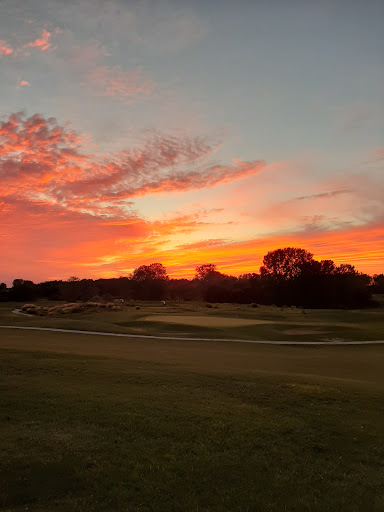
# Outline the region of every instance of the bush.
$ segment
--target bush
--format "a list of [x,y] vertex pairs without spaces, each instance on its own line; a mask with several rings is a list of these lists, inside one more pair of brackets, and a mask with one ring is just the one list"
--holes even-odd
[[26,310],[34,308],[35,310],[37,307],[37,306],[33,304],[26,304],[22,306],[21,311],[26,311]]

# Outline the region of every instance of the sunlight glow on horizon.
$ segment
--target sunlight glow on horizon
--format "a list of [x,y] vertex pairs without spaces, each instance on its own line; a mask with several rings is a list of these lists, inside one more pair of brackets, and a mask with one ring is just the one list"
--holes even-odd
[[100,1],[82,0],[78,7],[55,0],[38,0],[27,7],[19,0],[6,0],[2,9],[0,51],[2,94],[0,98],[0,281],[10,283],[16,278],[43,280],[127,275],[142,264],[163,263],[170,276],[192,278],[197,264],[214,263],[222,273],[237,275],[258,270],[267,251],[290,246],[308,249],[316,258],[354,264],[359,271],[371,274],[384,272],[384,126],[381,67],[384,50],[380,19],[384,16],[384,7],[370,0],[363,5],[351,5],[347,14],[336,4],[319,11],[297,3],[272,9],[267,3],[218,3],[156,2],[149,10],[122,0]]

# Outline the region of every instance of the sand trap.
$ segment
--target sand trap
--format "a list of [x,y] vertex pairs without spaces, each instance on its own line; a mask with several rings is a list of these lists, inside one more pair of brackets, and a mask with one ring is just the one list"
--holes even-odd
[[153,315],[141,318],[142,321],[161,322],[194,326],[207,327],[237,327],[251,325],[266,324],[270,324],[275,322],[263,320],[244,319],[212,316],[168,315]]

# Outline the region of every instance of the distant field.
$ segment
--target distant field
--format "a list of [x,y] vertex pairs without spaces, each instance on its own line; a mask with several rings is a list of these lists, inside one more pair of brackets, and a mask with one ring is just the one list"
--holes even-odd
[[0,332],[0,508],[5,512],[33,511],[146,512],[241,512],[245,511],[380,512],[384,509],[384,346],[344,346],[290,347],[208,342],[162,341],[91,336],[87,335],[7,330]]
[[[154,335],[158,334],[171,336],[240,339],[298,341],[375,340],[384,338],[384,308],[378,308],[362,310],[305,310],[287,307],[261,306],[253,309],[250,305],[222,304],[207,305],[202,303],[169,303],[164,307],[157,303],[136,302],[125,306],[122,312],[85,312],[72,314],[68,316],[46,317],[32,317],[18,316],[11,313],[12,309],[19,307],[23,304],[0,303],[0,325],[23,325],[134,334]],[[41,302],[45,305],[58,304]]]

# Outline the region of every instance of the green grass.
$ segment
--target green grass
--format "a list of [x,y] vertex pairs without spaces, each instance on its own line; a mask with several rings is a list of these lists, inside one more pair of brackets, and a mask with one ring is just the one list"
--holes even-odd
[[[11,313],[12,309],[21,306],[20,304],[0,303],[0,325],[23,325],[109,332],[151,335],[157,334],[174,336],[265,340],[326,341],[337,339],[344,340],[375,340],[384,338],[384,308],[377,308],[361,310],[303,310],[295,308],[281,308],[270,306],[260,306],[254,309],[248,305],[226,304],[218,304],[208,309],[204,303],[169,303],[166,308],[156,303],[144,303],[138,302],[140,309],[125,306],[122,312],[87,312],[55,317],[32,317],[18,316]],[[170,322],[147,321],[146,316],[161,315],[200,316],[205,315],[210,316],[243,319],[265,320],[272,323],[235,327],[210,327],[174,324]]]
[[211,342],[147,341],[83,335],[2,330],[0,339],[0,510],[7,512],[35,511],[140,512],[302,511],[381,512],[384,508],[384,346],[283,347]]

